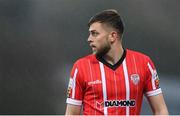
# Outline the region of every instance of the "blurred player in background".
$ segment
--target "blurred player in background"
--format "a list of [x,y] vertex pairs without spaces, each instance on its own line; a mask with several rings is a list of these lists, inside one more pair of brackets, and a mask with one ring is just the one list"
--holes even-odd
[[92,17],[89,22],[89,32],[90,34],[88,40],[90,47],[92,48],[93,54],[87,56],[77,60],[72,69],[71,76],[69,80],[67,101],[66,115],[71,115],[80,114],[82,109],[84,115],[139,115],[141,111],[141,107],[143,98],[143,94],[145,94],[148,100],[154,114],[167,115],[168,111],[163,97],[162,91],[159,85],[159,79],[155,67],[153,63],[149,57],[139,52],[134,51],[123,47],[122,42],[122,37],[124,29],[123,23],[119,14],[116,10],[110,9],[101,12]]

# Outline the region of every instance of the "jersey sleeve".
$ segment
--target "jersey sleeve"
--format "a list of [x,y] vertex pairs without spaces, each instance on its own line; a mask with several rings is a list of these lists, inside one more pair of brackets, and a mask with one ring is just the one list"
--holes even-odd
[[78,66],[78,63],[75,63],[71,71],[71,73],[68,86],[67,95],[66,103],[74,105],[82,105],[83,91],[82,87],[83,87],[82,83],[83,85],[82,80],[83,80],[81,75],[80,74],[80,70]]
[[146,78],[145,83],[146,81],[145,86],[145,93],[147,97],[150,96],[154,96],[159,94],[163,92],[162,91],[159,84],[159,78],[157,72],[153,63],[151,59],[148,57],[148,59],[146,63]]

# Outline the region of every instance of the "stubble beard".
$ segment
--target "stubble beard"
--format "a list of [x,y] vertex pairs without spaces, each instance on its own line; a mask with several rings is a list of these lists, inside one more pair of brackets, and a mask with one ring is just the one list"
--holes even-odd
[[102,48],[95,50],[93,50],[93,54],[94,54],[98,57],[102,57],[108,53],[111,47],[109,44],[104,45]]

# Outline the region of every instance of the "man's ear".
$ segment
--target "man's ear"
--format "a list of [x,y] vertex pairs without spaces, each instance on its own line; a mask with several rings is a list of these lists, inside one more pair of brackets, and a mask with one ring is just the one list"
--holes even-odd
[[116,31],[112,31],[110,35],[110,42],[113,42],[117,40],[118,38],[118,33]]

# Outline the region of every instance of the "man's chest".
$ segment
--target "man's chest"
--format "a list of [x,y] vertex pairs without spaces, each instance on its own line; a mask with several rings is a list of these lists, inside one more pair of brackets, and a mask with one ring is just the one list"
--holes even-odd
[[126,99],[127,95],[128,94],[129,94],[129,98],[134,99],[138,96],[141,95],[142,95],[143,91],[144,82],[144,78],[142,73],[136,70],[136,71],[134,70],[124,71],[123,67],[120,67],[116,70],[111,70],[106,67],[103,67],[103,70],[99,68],[95,68],[89,72],[85,81],[85,96],[91,96],[91,95],[97,99],[101,99],[105,96],[107,100],[120,99]]

